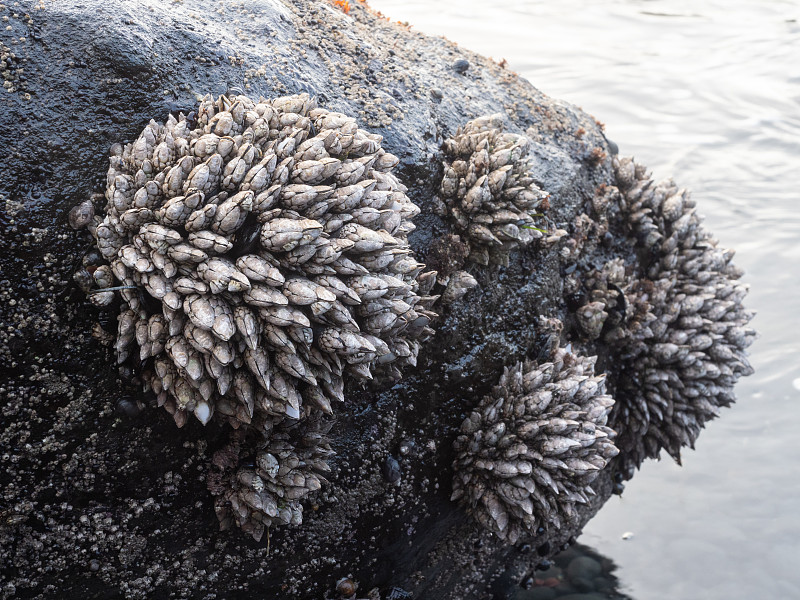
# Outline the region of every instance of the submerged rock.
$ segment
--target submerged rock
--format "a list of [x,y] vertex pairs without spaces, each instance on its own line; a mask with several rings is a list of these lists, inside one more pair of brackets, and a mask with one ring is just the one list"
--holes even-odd
[[[638,462],[642,434],[657,434],[660,420],[617,419],[619,454],[591,483],[593,492],[560,527],[523,531],[540,553],[523,552],[474,522],[451,497],[455,440],[463,422],[510,366],[528,360],[540,364],[568,339],[577,357],[598,356],[598,374],[611,353],[603,340],[614,324],[626,323],[628,286],[608,287],[603,319],[587,315],[582,329],[564,306],[597,303],[581,281],[600,265],[618,258],[639,276],[650,268],[630,246],[631,231],[603,220],[592,207],[619,200],[595,193],[602,185],[628,190],[628,180],[614,174],[606,140],[592,117],[566,104],[553,101],[491,60],[391,23],[354,1],[347,12],[328,2],[207,3],[199,1],[113,5],[99,1],[21,2],[0,6],[3,78],[10,83],[0,100],[2,160],[0,234],[0,364],[3,419],[0,428],[0,591],[19,597],[253,597],[330,597],[343,577],[382,597],[475,598],[484,596],[497,576],[522,578],[575,535],[613,491],[616,460]],[[112,272],[93,248],[95,234],[108,260],[123,252],[114,234],[99,222],[102,205],[91,195],[106,191],[108,165],[124,155],[126,143],[146,154],[156,174],[169,166],[205,195],[218,166],[213,160],[202,173],[172,160],[169,146],[135,141],[154,122],[203,122],[208,108],[195,108],[205,94],[273,98],[305,94],[324,110],[353,116],[398,162],[393,171],[420,212],[406,238],[417,262],[441,265],[447,273],[433,290],[436,333],[406,363],[401,381],[352,379],[344,384],[332,419],[315,415],[285,430],[259,438],[245,426],[247,410],[216,418],[204,407],[180,429],[158,404],[164,380],[151,356],[162,339],[155,321],[151,340],[149,317],[164,309],[149,291],[137,299],[148,316],[148,330],[123,328],[122,365],[117,364],[120,304]],[[569,232],[551,245],[511,244],[498,266],[467,260],[472,238],[439,208],[446,156],[442,144],[471,119],[501,112],[506,133],[526,137],[526,176],[551,195],[542,229]],[[204,252],[194,279],[232,297],[245,293],[246,281],[207,251],[245,255],[264,235],[243,222],[241,239],[222,241],[237,209],[229,205],[224,220],[208,214],[211,229],[193,246],[172,251],[187,264]],[[184,208],[159,202],[125,218],[140,225],[158,248],[173,247],[168,229],[184,217]],[[258,469],[306,490],[302,526],[288,503],[258,504],[251,493],[268,484]],[[259,543],[235,528],[220,532],[218,518],[250,522],[253,504],[290,525],[268,528]],[[609,369],[608,387],[619,405],[638,406],[622,375]],[[125,250],[126,269],[149,268],[137,251]],[[125,203],[129,182],[115,180],[110,198]],[[196,151],[211,159],[220,147],[207,137]],[[324,462],[330,467],[325,486],[308,476]],[[564,333],[547,328],[538,314],[565,321]],[[193,190],[167,186],[191,208]],[[667,349],[650,345],[642,355],[646,363]],[[290,420],[295,408],[288,400],[275,410]],[[310,394],[307,403],[324,413],[325,400]],[[193,299],[186,308],[200,320],[205,314]],[[468,78],[452,67],[462,59],[469,63]],[[603,245],[610,229],[620,242]],[[299,285],[286,292],[301,300]]]

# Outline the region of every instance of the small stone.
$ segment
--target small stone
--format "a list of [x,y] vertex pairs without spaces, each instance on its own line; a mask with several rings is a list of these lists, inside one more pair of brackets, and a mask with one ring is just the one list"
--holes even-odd
[[138,416],[141,411],[141,407],[135,399],[129,396],[123,396],[117,400],[116,407],[117,413],[123,416],[131,418]]
[[453,68],[457,73],[462,74],[466,72],[469,69],[470,65],[469,61],[465,59],[459,59],[453,63]]
[[433,99],[439,101],[443,98],[443,94],[441,90],[438,88],[431,88],[430,90],[430,94]]
[[395,485],[399,485],[401,478],[401,469],[398,461],[393,456],[387,456],[382,467],[382,474],[386,481]]
[[557,597],[557,593],[554,588],[545,586],[537,586],[530,590],[525,596],[525,600],[552,600]]

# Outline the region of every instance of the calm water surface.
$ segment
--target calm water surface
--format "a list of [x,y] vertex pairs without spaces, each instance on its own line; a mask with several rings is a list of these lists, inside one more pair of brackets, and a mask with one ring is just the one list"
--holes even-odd
[[465,47],[501,60],[547,94],[575,103],[605,123],[608,136],[619,144],[621,153],[637,156],[658,178],[673,176],[679,184],[692,189],[707,223],[724,246],[737,248],[737,263],[746,269],[751,291],[746,304],[759,313],[752,324],[762,335],[750,349],[755,373],[737,386],[739,402],[701,435],[695,452],[687,451],[681,468],[668,459],[646,462],[620,499],[613,498],[587,527],[581,540],[617,562],[624,591],[637,600],[800,598],[800,293],[800,5],[796,2],[598,1],[514,2],[371,0],[371,6],[394,20],[408,21],[415,29],[434,35],[443,35]]

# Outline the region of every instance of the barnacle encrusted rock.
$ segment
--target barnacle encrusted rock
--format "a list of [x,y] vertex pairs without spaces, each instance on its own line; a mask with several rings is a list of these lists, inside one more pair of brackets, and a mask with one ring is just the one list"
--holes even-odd
[[560,232],[548,235],[542,232],[536,224],[536,210],[542,207],[548,194],[539,188],[530,173],[530,159],[528,155],[531,142],[526,136],[504,131],[503,115],[498,113],[470,121],[444,142],[444,175],[440,189],[446,208],[446,213],[470,245],[470,260],[486,266],[490,261],[505,264],[509,250],[519,245],[526,245],[535,239],[557,237]]
[[[591,148],[611,151],[595,119],[573,106],[549,98],[499,65],[440,38],[428,37],[379,17],[365,3],[351,2],[348,15],[326,1],[223,3],[195,1],[126,3],[127,11],[102,0],[60,0],[24,10],[0,6],[12,29],[0,28],[20,67],[18,92],[4,96],[0,190],[6,211],[0,222],[0,325],[0,369],[4,374],[0,426],[3,502],[0,511],[0,590],[21,597],[55,598],[109,595],[131,598],[260,596],[286,599],[331,596],[335,582],[347,576],[359,579],[365,592],[373,586],[427,600],[461,600],[514,593],[536,567],[574,537],[614,490],[615,463],[608,464],[591,484],[597,495],[574,506],[580,521],[538,530],[530,542],[539,552],[518,552],[441,496],[452,477],[452,443],[465,417],[507,366],[524,356],[548,356],[560,336],[541,331],[538,314],[564,315],[563,281],[620,256],[628,276],[643,279],[628,234],[616,217],[607,237],[582,215],[599,184],[615,184],[610,163],[586,160]],[[314,409],[301,419],[260,413],[234,431],[218,408],[205,431],[192,416],[184,429],[139,408],[154,399],[137,391],[139,345],[133,340],[118,373],[108,364],[108,331],[116,331],[117,301],[102,311],[86,305],[79,289],[94,291],[108,283],[108,261],[88,245],[88,235],[105,216],[102,201],[87,202],[68,219],[69,208],[91,194],[111,139],[135,138],[154,114],[163,118],[178,105],[196,113],[192,90],[213,87],[216,95],[230,82],[279,95],[309,90],[384,138],[380,147],[402,157],[414,202],[432,213],[439,194],[440,166],[429,160],[442,149],[435,131],[453,132],[471,116],[505,111],[507,129],[529,136],[537,184],[558,198],[557,212],[538,208],[571,232],[558,251],[536,242],[510,252],[508,268],[466,263],[468,236],[449,221],[427,216],[408,239],[422,261],[454,281],[449,297],[463,290],[462,270],[481,281],[436,324],[442,333],[425,345],[421,369],[406,369],[397,385],[346,386],[347,402],[332,405],[338,423],[326,434],[331,418]],[[202,270],[212,281],[176,274],[185,290],[214,285],[226,267],[210,260],[258,253],[260,240],[250,219],[230,240],[210,227],[219,205],[197,214],[174,256],[209,264]],[[601,333],[581,354],[609,358],[603,332],[622,322],[622,309],[609,301]],[[271,518],[260,544],[238,531],[216,533],[214,509],[235,529],[237,521],[254,534]],[[162,304],[145,290],[135,291],[148,315],[163,314]],[[295,517],[294,505],[304,507],[302,528],[279,525]],[[468,77],[451,68],[456,57],[470,61]],[[591,300],[583,293],[565,299],[575,309]],[[90,295],[101,304],[120,292],[106,290]],[[426,295],[431,276],[418,276],[418,295]],[[311,452],[303,439],[320,431],[320,441]],[[436,82],[441,102],[431,106],[430,82]],[[247,232],[257,236],[253,251],[243,251]],[[319,483],[322,489],[299,499],[288,499]],[[243,298],[227,290],[193,294]],[[327,457],[326,443],[337,452],[336,463]],[[572,315],[567,316],[567,335],[574,336]],[[320,461],[329,462],[336,475],[327,475]],[[226,285],[244,285],[234,272]],[[231,143],[220,135],[219,154]],[[281,463],[277,476],[268,453]],[[613,368],[606,386],[616,390]],[[625,297],[609,285],[614,301]],[[66,232],[68,221],[83,231]],[[147,235],[158,244],[158,229]]]
[[510,543],[534,534],[539,526],[561,526],[576,520],[575,503],[585,503],[594,492],[590,484],[618,451],[613,442],[616,433],[605,424],[615,400],[605,394],[605,375],[594,375],[595,359],[574,354],[570,349],[557,348],[550,361],[542,364],[528,361],[506,368],[499,382],[464,421],[454,446],[457,455],[454,462],[453,499],[459,499],[481,524]]
[[[325,452],[317,452],[312,460],[282,443],[275,429],[319,411],[330,415],[334,401],[343,401],[344,377],[369,380],[376,374],[396,381],[404,364],[415,364],[421,341],[430,335],[433,297],[425,295],[435,281],[435,272],[419,277],[424,265],[416,261],[406,241],[419,210],[404,193],[406,189],[390,171],[399,159],[381,148],[381,137],[359,129],[355,119],[319,108],[307,94],[255,101],[246,97],[206,96],[199,105],[196,123],[172,115],[163,126],[152,120],[134,143],[112,148],[104,217],[95,217],[92,230],[102,256],[111,263],[95,270],[93,302],[108,305],[118,287],[123,299],[115,348],[120,364],[133,353],[142,366],[142,376],[181,427],[192,413],[205,425],[215,414],[236,428],[244,424],[258,431],[264,441],[255,460],[279,461],[279,470],[238,471],[236,494],[220,494],[231,505],[235,520],[258,538],[273,518],[295,523],[302,514],[296,506],[276,512],[267,494],[293,501],[320,486],[312,474],[298,475],[288,464],[323,470]],[[248,511],[262,513],[252,523]]]
[[687,190],[678,188],[671,179],[656,183],[642,166],[627,158],[613,160],[619,188],[608,186],[594,204],[610,223],[622,223],[636,241],[640,261],[636,266],[615,258],[589,276],[590,302],[577,311],[579,323],[590,338],[598,337],[612,348],[607,367],[614,379],[616,404],[608,422],[620,432],[617,442],[624,458],[623,471],[629,475],[646,458],[656,458],[663,447],[679,463],[681,447],[692,446],[705,422],[719,415],[718,409],[734,402],[733,388],[739,377],[753,373],[745,353],[756,333],[746,326],[754,314],[741,305],[748,288],[737,281],[743,273],[731,262],[734,252],[722,248],[704,227]]

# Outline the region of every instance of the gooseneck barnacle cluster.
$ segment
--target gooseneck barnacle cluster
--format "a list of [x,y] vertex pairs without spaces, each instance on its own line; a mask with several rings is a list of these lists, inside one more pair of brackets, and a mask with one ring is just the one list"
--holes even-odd
[[[112,148],[104,213],[94,217],[92,201],[83,202],[69,214],[74,227],[88,226],[106,263],[79,278],[96,305],[110,304],[118,291],[122,298],[115,349],[119,363],[132,358],[148,386],[181,427],[192,413],[204,424],[216,417],[236,430],[213,458],[207,481],[222,528],[236,524],[258,540],[270,525],[302,523],[302,498],[324,485],[331,448],[328,437],[335,403],[343,401],[345,380],[399,379],[403,365],[415,365],[421,343],[431,336],[436,273],[415,260],[407,239],[419,210],[391,170],[399,160],[381,148],[381,137],[361,130],[353,118],[319,108],[306,94],[256,102],[244,96],[202,99],[193,122],[180,114],[161,125],[152,120],[135,142]],[[619,463],[625,473],[664,448],[678,460],[681,446],[692,445],[704,423],[733,401],[732,388],[739,376],[751,372],[744,351],[754,337],[741,302],[745,292],[731,258],[702,227],[689,195],[669,181],[656,184],[630,159],[613,160],[619,188],[602,185],[592,203],[597,221],[584,214],[575,221],[571,250],[561,257],[593,255],[566,278],[565,292],[581,286],[589,292],[574,316],[582,341],[608,352],[607,375],[616,400],[606,393],[606,374],[595,374],[595,361],[574,351],[553,345],[547,362],[522,361],[506,369],[497,386],[474,407],[454,441],[453,494],[483,526],[511,544],[543,527],[575,523],[575,504],[588,502],[596,476],[622,450]],[[547,233],[535,225],[548,201],[533,179],[528,137],[504,132],[501,114],[472,120],[444,143],[443,212],[456,230],[432,245],[431,256],[443,267],[441,306],[449,306],[478,283],[462,266],[466,257],[479,264],[507,264],[509,252],[538,239],[550,245],[567,233],[560,229]],[[625,258],[613,251],[598,259],[597,234],[614,230],[637,240],[637,251]],[[556,339],[563,329],[559,320],[542,319]]]
[[662,447],[678,462],[681,447],[692,446],[705,423],[718,415],[718,409],[734,403],[733,387],[740,376],[753,373],[745,353],[756,333],[746,326],[754,315],[741,304],[748,287],[738,282],[743,272],[731,262],[734,253],[721,247],[704,227],[687,190],[678,188],[671,179],[655,183],[644,167],[625,157],[613,162],[619,188],[608,186],[596,205],[603,220],[622,229],[626,239],[636,240],[637,262],[628,264],[618,257],[585,276],[591,291],[590,301],[576,312],[585,334],[609,346],[608,370],[614,381],[614,395],[617,401],[610,418],[611,425],[620,432],[617,442],[622,452],[624,472],[629,475],[646,458],[657,458]]
[[[123,298],[115,350],[121,363],[133,354],[141,365],[142,376],[180,427],[192,413],[204,424],[215,417],[259,433],[252,466],[233,473],[235,493],[217,495],[231,506],[233,518],[257,538],[272,521],[297,522],[302,514],[296,500],[318,487],[329,449],[323,439],[325,429],[316,413],[331,414],[333,402],[343,400],[344,379],[399,378],[402,365],[415,364],[421,341],[430,335],[433,272],[423,273],[406,241],[418,211],[391,170],[399,160],[381,148],[381,137],[361,130],[353,118],[317,107],[307,94],[255,101],[243,96],[202,99],[195,122],[171,115],[164,125],[151,121],[134,143],[112,148],[104,213],[91,226],[99,251],[110,264],[96,268],[94,303],[109,304],[118,288]],[[296,421],[312,417],[319,426],[297,434]],[[229,516],[218,506],[222,521]]]
[[483,398],[462,424],[460,434],[454,442],[456,457],[454,462],[453,499],[459,499],[479,523],[510,543],[534,535],[539,526],[560,526],[575,520],[575,503],[585,503],[594,492],[590,484],[618,451],[613,442],[616,433],[605,424],[615,400],[605,393],[605,376],[594,374],[595,358],[579,356],[568,349],[557,348],[550,361],[539,364],[532,361],[520,362],[506,369],[492,392]]
[[537,225],[537,210],[545,207],[548,194],[540,189],[531,174],[530,141],[526,136],[504,131],[503,114],[493,114],[469,121],[443,144],[444,162],[444,175],[440,188],[444,203],[443,212],[469,244],[471,261],[487,266],[491,262],[506,264],[509,251],[518,246],[528,244],[535,239],[556,240],[563,232],[545,233]]

